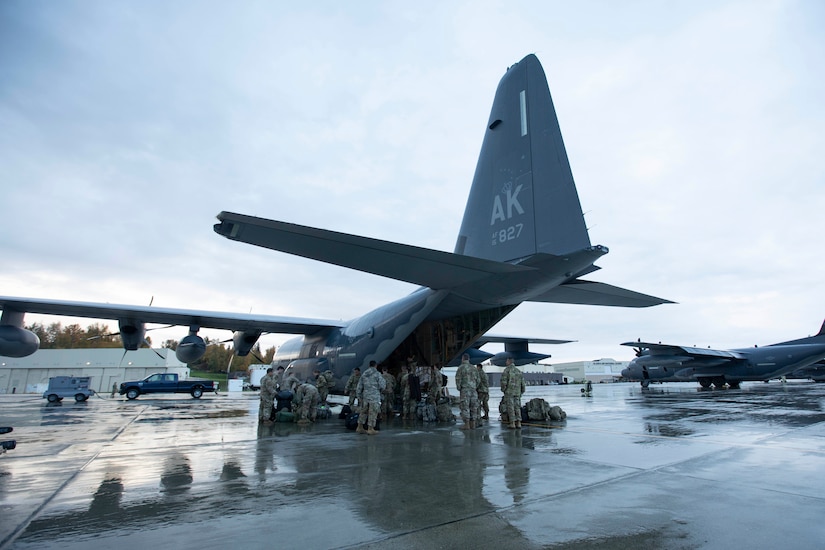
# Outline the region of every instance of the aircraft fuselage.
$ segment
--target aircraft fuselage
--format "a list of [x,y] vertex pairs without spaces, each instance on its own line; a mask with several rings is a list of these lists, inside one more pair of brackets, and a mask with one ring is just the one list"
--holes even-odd
[[336,391],[342,391],[347,378],[355,367],[363,368],[373,359],[379,364],[390,359],[393,365],[402,364],[407,357],[415,356],[420,365],[446,364],[457,357],[491,327],[514,309],[516,305],[493,307],[456,309],[446,315],[444,306],[450,293],[446,291],[421,288],[399,300],[387,304],[349,322],[342,328],[332,328],[315,335],[298,336],[285,342],[278,350],[273,361],[274,366],[291,366],[298,379],[308,379],[314,369],[333,371]]

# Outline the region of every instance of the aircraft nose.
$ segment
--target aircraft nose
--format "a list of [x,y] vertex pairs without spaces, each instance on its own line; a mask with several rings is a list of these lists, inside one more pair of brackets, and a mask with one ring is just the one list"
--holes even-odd
[[631,370],[628,368],[624,368],[621,372],[621,376],[624,378],[629,378],[631,375]]

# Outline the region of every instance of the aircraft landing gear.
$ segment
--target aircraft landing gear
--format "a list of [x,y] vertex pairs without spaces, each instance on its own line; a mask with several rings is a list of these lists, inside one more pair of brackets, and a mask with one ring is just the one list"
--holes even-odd
[[646,379],[641,381],[640,380],[641,387],[644,388],[648,388],[650,383],[650,381]]
[[711,378],[703,377],[698,379],[699,383],[701,387],[706,389],[710,387],[712,383],[713,382]]
[[722,376],[718,377],[714,377],[713,380],[713,385],[718,389],[722,389],[724,386],[726,382],[725,381],[725,377]]

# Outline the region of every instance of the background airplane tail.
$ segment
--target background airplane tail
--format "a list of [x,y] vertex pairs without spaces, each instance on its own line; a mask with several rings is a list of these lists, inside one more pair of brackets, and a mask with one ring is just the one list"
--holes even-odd
[[590,247],[590,242],[545,74],[537,58],[531,54],[509,68],[498,85],[455,250],[459,254],[506,262],[528,257],[538,252],[559,255]]

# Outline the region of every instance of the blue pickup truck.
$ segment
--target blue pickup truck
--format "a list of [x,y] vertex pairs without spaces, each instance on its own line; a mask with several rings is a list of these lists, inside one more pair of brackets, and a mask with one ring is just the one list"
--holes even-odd
[[142,394],[161,393],[189,393],[194,398],[198,399],[206,392],[215,392],[214,381],[205,379],[195,379],[179,380],[178,375],[174,373],[156,373],[148,376],[142,380],[125,382],[121,383],[119,389],[120,395],[124,395],[130,400],[135,399]]

